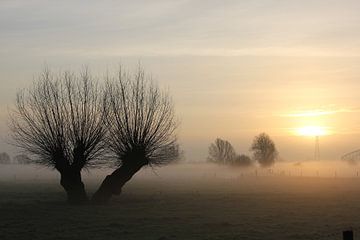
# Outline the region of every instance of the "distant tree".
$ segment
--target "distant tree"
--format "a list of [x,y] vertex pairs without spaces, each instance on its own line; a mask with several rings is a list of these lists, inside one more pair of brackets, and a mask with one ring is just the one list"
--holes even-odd
[[14,144],[21,148],[33,158],[35,163],[48,166],[57,170],[61,177],[60,183],[67,193],[69,203],[82,203],[88,200],[84,185],[81,179],[81,172],[84,167],[96,165],[101,154],[104,150],[104,144],[103,140],[106,133],[106,128],[104,121],[106,114],[106,106],[103,101],[103,96],[87,70],[78,75],[66,72],[56,76],[46,69],[30,89],[21,91],[17,94],[15,110],[11,114],[11,126]]
[[217,163],[228,164],[232,163],[235,159],[236,155],[236,153],[233,147],[230,142],[217,138],[214,143],[211,144],[209,148],[209,154],[208,161],[210,162]]
[[16,155],[13,159],[14,163],[21,164],[29,164],[33,163],[33,159],[32,161],[27,155],[23,154],[18,154],[20,155]]
[[250,151],[252,151],[254,160],[258,162],[262,167],[269,167],[274,164],[276,159],[278,155],[275,144],[271,139],[266,133],[262,133],[260,134],[254,138]]
[[145,75],[144,71],[139,67],[135,74],[131,75],[120,70],[116,80],[110,79],[106,87],[107,91],[106,97],[109,108],[107,123],[109,133],[106,140],[106,144],[113,154],[116,161],[117,168],[112,174],[107,176],[93,197],[94,202],[100,204],[108,202],[112,195],[120,195],[123,185],[133,177],[142,167],[147,166],[163,165],[176,160],[179,156],[179,149],[175,132],[177,128],[177,122],[175,118],[174,109],[171,99],[167,92],[161,90],[149,79]]
[[1,153],[0,154],[0,164],[9,164],[11,163],[11,159],[9,155],[5,152]]
[[245,167],[251,166],[253,163],[252,159],[248,156],[244,154],[243,154],[236,156],[236,158],[234,160],[233,164],[234,166]]

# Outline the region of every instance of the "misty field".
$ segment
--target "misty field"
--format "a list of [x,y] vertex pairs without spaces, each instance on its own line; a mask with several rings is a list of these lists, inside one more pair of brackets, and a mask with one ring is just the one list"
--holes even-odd
[[[356,235],[360,233],[360,179],[353,177],[343,177],[258,176],[252,175],[253,169],[247,171],[231,170],[198,164],[185,164],[177,166],[170,166],[155,171],[148,169],[138,174],[125,188],[121,196],[114,198],[108,206],[72,206],[65,203],[66,195],[58,183],[58,175],[47,170],[25,166],[2,166],[0,188],[0,239],[163,239],[334,239],[341,239],[342,230],[353,228]],[[101,177],[106,174],[106,170],[97,170],[94,174],[84,172],[89,194],[99,186]]]

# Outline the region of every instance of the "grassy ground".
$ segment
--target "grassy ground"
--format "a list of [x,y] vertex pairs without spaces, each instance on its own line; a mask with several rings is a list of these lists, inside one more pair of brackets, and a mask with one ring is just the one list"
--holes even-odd
[[[351,227],[360,234],[360,181],[352,178],[347,179],[296,177],[266,177],[212,178],[205,176],[194,178],[185,177],[181,178],[137,176],[124,190],[123,194],[115,199],[107,206],[69,206],[64,202],[65,196],[58,184],[58,179],[16,180],[1,180],[0,185],[0,239],[150,239],[306,239],[341,239],[341,231]],[[89,192],[93,192],[100,182],[89,179],[87,183]]]

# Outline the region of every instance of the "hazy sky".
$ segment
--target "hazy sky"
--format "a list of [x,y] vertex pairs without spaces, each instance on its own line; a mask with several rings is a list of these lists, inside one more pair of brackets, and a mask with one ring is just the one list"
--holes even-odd
[[177,112],[182,124],[178,133],[188,160],[202,160],[206,158],[208,145],[218,136],[230,140],[239,152],[248,152],[253,136],[264,131],[269,133],[276,142],[282,157],[289,160],[304,160],[313,158],[314,144],[313,138],[296,136],[293,129],[309,125],[317,125],[329,130],[329,135],[320,138],[322,159],[337,159],[344,153],[360,148],[360,0],[301,0],[195,1],[186,0],[176,1],[159,0],[155,1],[15,1],[1,0],[0,5],[0,132],[1,136],[0,151],[15,151],[6,143],[7,139],[7,109],[13,102],[17,89],[29,86],[35,77],[46,64],[56,71],[68,69],[77,70],[87,64],[95,75],[101,75],[108,69],[115,69],[120,62],[131,69],[140,61],[147,71],[153,75],[162,86],[169,88],[175,100]]

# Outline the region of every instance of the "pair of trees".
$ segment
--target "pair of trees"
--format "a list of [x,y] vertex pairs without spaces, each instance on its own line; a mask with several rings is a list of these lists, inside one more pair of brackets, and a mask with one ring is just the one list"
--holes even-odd
[[[253,164],[253,160],[248,156],[243,154],[237,155],[233,147],[230,142],[217,138],[215,142],[210,145],[209,150],[209,154],[208,161],[216,163],[227,164],[237,166],[249,166]],[[261,166],[266,167],[273,165],[278,155],[275,144],[267,134],[262,133],[257,136],[254,139],[250,150],[253,154],[253,159],[258,162]]]
[[1,152],[3,153],[0,153],[0,164],[30,164],[31,162],[31,161],[28,157],[28,156],[24,154],[20,154],[13,157],[11,161],[11,157],[5,152]]
[[112,195],[119,195],[123,186],[137,172],[144,166],[148,166],[165,164],[177,158],[179,151],[175,131],[177,127],[172,101],[167,92],[160,90],[146,75],[141,67],[133,74],[129,74],[120,68],[118,73],[114,77],[107,76],[105,84],[101,87],[86,69],[78,75],[67,71],[55,76],[48,70],[44,70],[34,86],[17,94],[15,110],[11,114],[11,127],[15,144],[29,154],[34,162],[54,168],[60,173],[60,184],[65,189],[69,203],[84,203],[89,200],[81,176],[81,171],[85,168],[94,167],[100,164],[109,164],[117,168],[111,174],[106,177],[99,188],[92,197],[93,202],[101,204],[108,202]]
[[244,167],[252,165],[252,160],[248,156],[243,154],[239,155],[238,156],[235,150],[229,141],[218,138],[217,138],[214,143],[211,144],[209,148],[209,152],[208,161],[214,163],[231,165],[235,166]]

